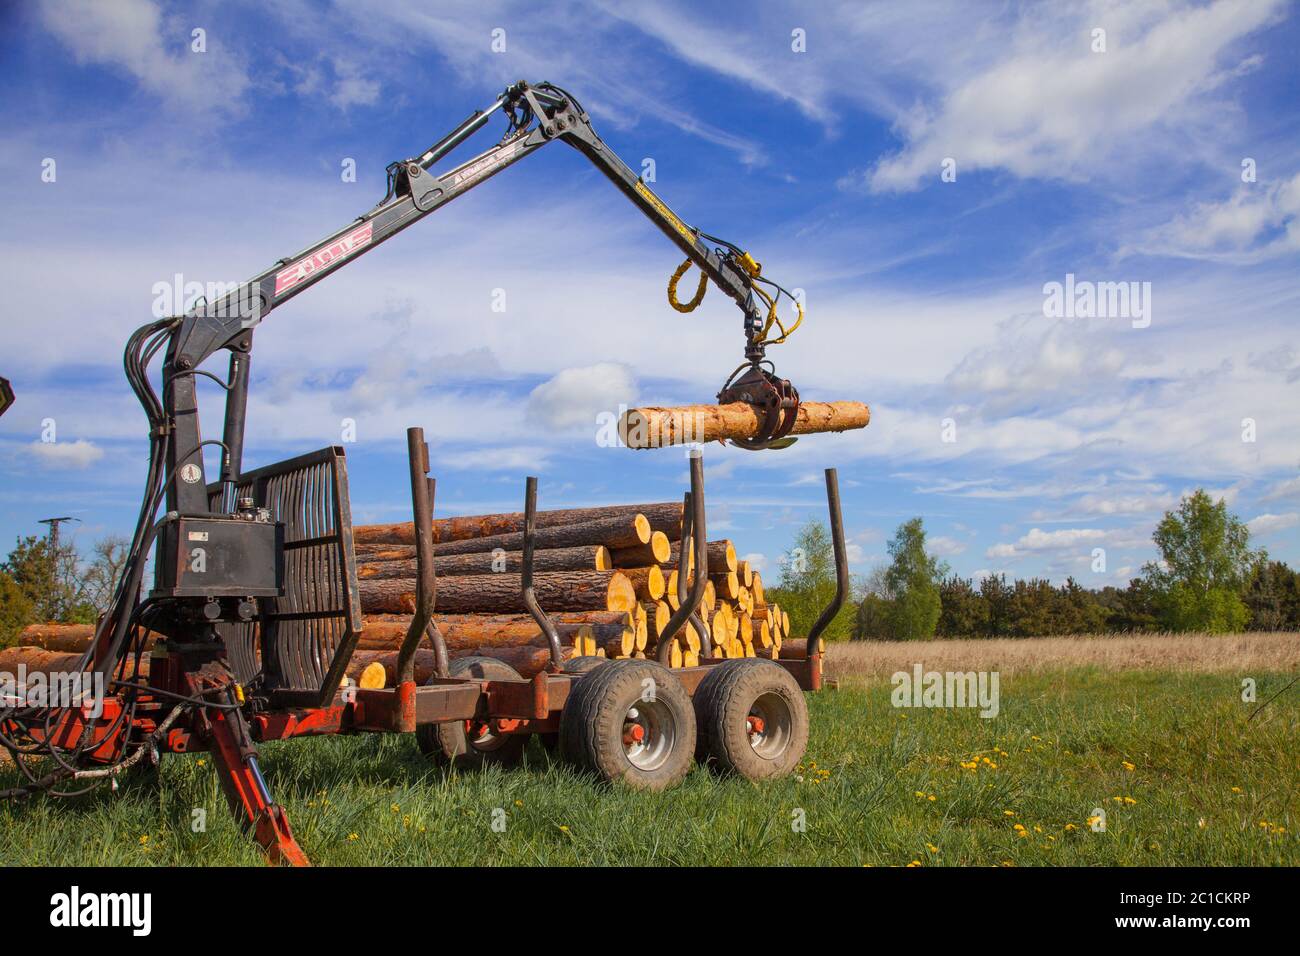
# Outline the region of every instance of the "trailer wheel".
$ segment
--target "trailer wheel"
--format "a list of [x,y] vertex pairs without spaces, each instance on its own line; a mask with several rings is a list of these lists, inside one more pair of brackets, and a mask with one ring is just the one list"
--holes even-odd
[[680,782],[690,770],[695,743],[696,720],[689,696],[669,670],[656,662],[637,660],[617,660],[606,662],[574,685],[560,718],[560,742],[562,755],[582,769],[592,770],[609,782],[622,782],[636,789],[664,790]]
[[789,672],[774,662],[760,659],[743,659],[721,663],[703,679],[693,699],[698,725],[697,757],[701,762],[712,761],[721,769],[733,772],[751,780],[763,780],[783,776],[793,769],[805,753],[809,730],[808,710],[803,692]]
[[[422,752],[440,765],[451,765],[463,769],[479,769],[491,764],[512,767],[521,762],[528,736],[522,734],[494,734],[487,726],[471,720],[422,725],[416,729],[417,742]],[[511,666],[493,658],[470,656],[451,661],[448,676],[496,680],[522,680],[520,676]]]
[[[574,657],[564,663],[562,669],[564,673],[575,674],[586,673],[607,662],[606,659],[593,656]],[[536,735],[543,746],[548,752],[555,753],[558,747],[559,739],[559,733],[541,733]]]
[[568,673],[585,673],[609,661],[605,658],[591,656],[573,657],[564,663],[562,667],[563,672]]

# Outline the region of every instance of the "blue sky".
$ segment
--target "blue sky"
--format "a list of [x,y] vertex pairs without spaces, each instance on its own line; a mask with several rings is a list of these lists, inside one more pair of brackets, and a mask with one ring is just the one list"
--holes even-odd
[[[711,528],[770,569],[803,521],[823,514],[820,469],[839,466],[855,572],[871,570],[899,522],[923,515],[934,548],[961,574],[1072,575],[1088,586],[1123,582],[1151,558],[1150,529],[1184,492],[1203,486],[1226,498],[1271,553],[1300,566],[1300,74],[1296,9],[1282,2],[1011,4],[727,4],[517,3],[67,2],[6,5],[0,32],[2,265],[7,307],[0,324],[0,372],[13,380],[20,401],[0,422],[0,539],[39,531],[38,518],[74,514],[80,543],[130,528],[144,475],[144,420],[121,374],[121,345],[152,314],[160,283],[241,281],[347,222],[382,197],[386,163],[417,154],[514,79],[552,80],[580,97],[602,136],[635,168],[653,158],[658,192],[687,222],[747,247],[782,284],[805,290],[808,321],[772,358],[808,399],[864,399],[874,419],[863,433],[809,438],[778,454],[706,449]],[[340,442],[344,419],[355,420],[357,442],[347,445],[357,521],[397,520],[409,514],[403,430],[420,423],[431,437],[441,514],[519,509],[525,474],[540,474],[543,507],[676,499],[687,477],[684,453],[598,447],[596,417],[621,405],[707,402],[741,357],[740,315],[715,288],[692,316],[669,310],[663,288],[680,255],[573,150],[553,144],[273,313],[257,333],[246,466]],[[1044,286],[1070,276],[1083,283],[1138,283],[1146,314],[1052,316]],[[208,429],[220,428],[220,395],[205,393]],[[488,147],[504,119],[466,152]]]

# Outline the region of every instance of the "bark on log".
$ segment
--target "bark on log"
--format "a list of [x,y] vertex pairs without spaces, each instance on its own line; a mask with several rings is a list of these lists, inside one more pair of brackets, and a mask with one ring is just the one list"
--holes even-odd
[[19,633],[18,646],[42,648],[46,650],[68,652],[82,652],[88,647],[95,631],[95,626],[87,624],[69,624],[48,623],[28,625]]
[[[649,542],[652,532],[650,522],[641,513],[630,516],[619,516],[578,524],[556,526],[537,530],[534,536],[535,549],[541,550],[599,544],[611,549],[632,547]],[[506,551],[521,551],[523,546],[522,532],[441,543],[435,547],[436,556],[489,552],[499,549]]]
[[[522,570],[522,551],[504,552],[489,551],[456,555],[435,555],[434,568],[439,577],[500,573],[520,574]],[[584,545],[575,547],[536,550],[534,554],[533,568],[535,572],[587,570],[608,570],[612,568],[609,550],[602,545]],[[385,551],[358,557],[358,578],[415,577],[418,569],[413,546],[402,546],[402,551]]]
[[733,543],[728,539],[707,542],[707,552],[708,570],[711,575],[722,571],[735,572],[738,566],[737,555]]
[[653,531],[649,543],[629,548],[621,548],[610,552],[611,568],[640,567],[652,564],[663,564],[669,560],[674,546],[663,531]]
[[[700,405],[673,407],[646,407],[629,409],[620,420],[619,435],[629,448],[656,448],[665,446],[717,440],[753,438],[759,434],[761,419],[750,404],[740,402],[723,405]],[[829,403],[807,402],[801,403],[791,435],[842,431],[864,428],[870,421],[869,407],[861,402],[843,401]]]
[[656,602],[663,598],[665,591],[665,580],[661,569],[656,563],[647,567],[637,568],[625,568],[620,571],[631,581],[639,602]]
[[[488,647],[459,651],[451,655],[452,660],[467,656],[483,656],[498,659],[514,668],[523,679],[530,679],[545,669],[549,662],[549,652],[546,648],[520,647],[492,648]],[[358,680],[368,665],[377,664],[383,666],[385,677],[384,686],[395,686],[398,651],[356,651],[346,673],[354,680]],[[424,684],[433,676],[435,668],[434,655],[431,650],[419,649],[415,655],[415,680],[417,684]],[[571,659],[574,655],[572,648],[563,648],[562,660]]]
[[[634,611],[637,603],[635,591],[629,579],[619,571],[548,572],[534,575],[533,581],[538,602],[546,611]],[[516,613],[526,611],[521,594],[520,576],[509,574],[452,576],[437,583],[436,607],[443,612],[471,612]],[[413,613],[416,607],[416,581],[412,578],[379,578],[359,581],[362,612]]]
[[[434,615],[434,620],[449,650],[460,650],[482,646],[546,646],[548,640],[529,615]],[[552,616],[563,646],[572,646],[579,635],[587,635],[602,645],[612,640],[634,645],[637,633],[632,615],[626,612],[579,612]],[[394,650],[400,647],[411,621],[411,615],[366,616],[358,648],[368,650]],[[422,643],[421,647],[431,647],[431,643]]]
[[[629,518],[637,514],[643,514],[654,528],[667,531],[675,521],[679,537],[683,503],[679,501],[639,505],[622,505],[541,511],[536,514],[535,526],[540,534],[541,530],[577,524],[585,524],[617,517]],[[431,522],[435,544],[522,533],[525,515],[521,512],[436,519]],[[402,523],[358,526],[354,528],[354,543],[361,545],[392,543],[414,544],[414,522]],[[455,553],[444,548],[439,550],[444,554]]]
[[[783,641],[779,655],[781,659],[805,659],[807,655],[807,639],[800,638]],[[818,638],[818,654],[825,654],[825,639]]]
[[733,571],[727,571],[722,573],[709,573],[709,579],[714,584],[720,598],[731,601],[737,600],[739,592],[739,580],[737,574]]
[[648,636],[652,641],[657,641],[661,635],[671,616],[672,610],[667,602],[662,600],[654,602],[642,602],[642,606],[647,616],[647,628]]
[[[29,678],[34,674],[68,674],[80,671],[80,663],[83,656],[83,652],[65,652],[48,650],[33,646],[15,646],[0,651],[0,673],[7,674],[17,681],[19,665],[24,665],[26,674]],[[141,658],[139,671],[128,671],[127,677],[147,677],[149,673],[149,657],[145,656]]]

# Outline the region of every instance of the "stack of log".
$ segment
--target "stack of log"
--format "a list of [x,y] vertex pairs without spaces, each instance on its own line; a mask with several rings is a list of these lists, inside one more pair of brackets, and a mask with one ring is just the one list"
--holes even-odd
[[[657,658],[669,619],[678,607],[678,576],[685,572],[689,592],[696,561],[692,542],[681,540],[683,503],[677,502],[537,512],[535,520],[533,580],[537,601],[556,624],[565,657]],[[435,623],[452,657],[485,656],[502,660],[528,679],[545,668],[549,660],[547,639],[525,608],[520,591],[524,514],[510,513],[433,520],[437,589]],[[348,673],[363,688],[394,685],[398,651],[416,611],[417,575],[413,523],[355,526],[354,537],[364,628]],[[708,542],[708,576],[699,615],[710,637],[715,658],[779,657],[790,628],[789,615],[766,599],[761,574],[738,555],[730,540]],[[19,644],[27,650],[77,655],[89,645],[93,627],[34,625],[24,631]],[[688,624],[675,636],[668,651],[670,667],[692,667],[701,661],[702,637]],[[416,656],[416,677],[421,683],[434,673],[432,645],[424,640]]]

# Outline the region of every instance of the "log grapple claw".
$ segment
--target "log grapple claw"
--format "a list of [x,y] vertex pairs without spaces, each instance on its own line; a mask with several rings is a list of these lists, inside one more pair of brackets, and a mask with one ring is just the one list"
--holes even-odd
[[788,447],[798,440],[790,434],[796,422],[800,401],[798,392],[789,380],[777,377],[774,371],[754,363],[740,366],[729,378],[717,395],[718,404],[743,402],[753,407],[760,420],[760,430],[754,437],[742,439],[730,439],[731,444],[749,450],[776,449]]

